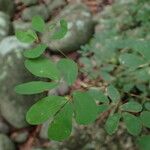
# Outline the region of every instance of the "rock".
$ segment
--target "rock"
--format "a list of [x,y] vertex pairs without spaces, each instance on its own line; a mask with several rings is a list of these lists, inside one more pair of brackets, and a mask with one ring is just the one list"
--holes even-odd
[[0,150],[15,150],[15,147],[13,143],[9,138],[9,137],[4,134],[1,134],[0,132]]
[[0,42],[0,54],[3,55],[4,55],[14,50],[20,49],[23,50],[21,49],[26,49],[30,47],[30,45],[28,44],[19,42],[15,36],[9,36],[5,38]]
[[49,16],[48,10],[46,6],[44,4],[40,4],[42,5],[28,7],[25,9],[24,10],[22,13],[22,19],[26,21],[28,21],[32,20],[33,17],[37,15],[41,15],[39,16],[43,17],[44,20],[47,20]]
[[25,5],[30,6],[28,5],[33,5],[38,3],[38,0],[21,0]]
[[[68,32],[63,39],[59,40],[51,40],[50,42],[50,33],[48,32],[47,31],[44,35],[43,33],[42,41],[48,45],[49,45],[50,49],[56,52],[57,50],[58,49],[64,52],[69,52],[74,51],[79,49],[81,45],[82,45],[89,41],[89,40],[92,36],[94,31],[94,23],[92,20],[92,16],[89,10],[85,5],[78,3],[79,4],[75,4],[69,5],[62,10],[63,11],[59,13],[61,14],[57,16],[52,22],[58,21],[63,18],[64,19],[68,22],[68,28],[69,28]],[[50,23],[51,25],[51,22]]]
[[9,34],[11,33],[11,24],[10,19],[8,15],[0,11],[0,41]]
[[40,136],[40,138],[44,139],[48,139],[48,134],[47,136],[48,130],[48,128],[51,121],[49,120],[47,121],[43,124],[42,125],[39,136]]
[[33,148],[30,150],[47,150],[49,149],[37,148]]
[[12,0],[0,0],[0,11],[2,11],[6,13],[11,16],[13,15],[14,9],[14,1]]
[[25,22],[21,20],[14,20],[13,22],[13,26],[15,31],[18,30],[26,30],[31,29],[31,22]]
[[28,137],[29,134],[28,131],[19,131],[21,132],[14,133],[12,136],[12,140],[16,142],[17,143],[22,143],[26,141]]
[[9,133],[10,129],[8,125],[1,119],[0,120],[0,133],[4,133],[5,134]]
[[59,86],[55,89],[53,89],[48,92],[48,95],[61,95],[62,96],[68,93],[69,89],[69,87],[65,81],[62,81]]
[[0,70],[0,85],[4,85],[0,87],[0,106],[1,114],[5,119],[6,121],[16,128],[22,128],[28,126],[28,124],[25,119],[25,117],[26,113],[29,108],[35,101],[37,97],[39,98],[41,95],[36,97],[30,96],[25,96],[19,95],[14,92],[14,87],[19,84],[23,82],[26,82],[34,79],[35,80],[32,75],[28,72],[27,71],[24,66],[24,58],[22,55],[22,50],[28,47],[29,47],[29,45],[25,45],[16,41],[16,38],[12,36],[5,39],[0,43]]
[[51,0],[53,1],[49,1],[46,3],[48,7],[49,14],[50,14],[56,9],[62,7],[66,5],[66,1],[64,0]]
[[134,139],[133,137],[128,134],[127,133],[125,127],[121,127],[116,134],[109,136],[106,132],[103,125],[94,124],[86,126],[79,125],[75,125],[74,123],[73,131],[70,137],[62,142],[58,142],[52,141],[50,143],[50,149],[72,150],[128,150],[135,150],[135,143],[133,143]]

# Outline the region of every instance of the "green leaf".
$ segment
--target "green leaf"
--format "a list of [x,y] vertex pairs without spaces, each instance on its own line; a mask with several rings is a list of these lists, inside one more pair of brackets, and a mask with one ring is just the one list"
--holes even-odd
[[108,85],[107,92],[107,93],[110,98],[113,102],[119,101],[121,96],[120,95],[119,91],[112,85],[110,85],[109,87]]
[[58,85],[58,83],[52,82],[35,81],[33,81],[31,82],[25,83],[24,83],[17,86],[15,88],[16,93],[21,94],[27,94],[27,95],[40,93],[46,91],[57,87]]
[[108,64],[104,66],[100,69],[103,71],[110,72],[114,70],[115,66],[114,64]]
[[96,119],[98,111],[98,108],[94,100],[87,92],[74,92],[73,95],[74,108],[75,114],[75,118],[77,122],[77,123],[82,124],[87,124],[92,123]]
[[127,113],[123,113],[123,118],[126,126],[129,133],[135,136],[139,135],[141,131],[142,127],[142,126],[141,122],[139,118],[131,114],[126,112]]
[[42,54],[45,50],[47,47],[45,44],[39,44],[38,46],[32,49],[28,50],[27,49],[24,53],[24,56],[28,58],[36,58],[42,55]]
[[143,111],[142,113],[141,111],[140,117],[142,122],[144,126],[150,128],[150,112],[148,111]]
[[145,110],[146,108],[149,112],[150,110],[150,102],[148,101],[147,100],[144,104]]
[[78,73],[78,67],[77,65],[73,60],[69,59],[61,59],[57,64],[57,66],[62,75],[63,75],[64,79],[68,84],[68,85],[72,85],[75,81],[77,77]]
[[136,75],[136,80],[137,80],[141,82],[146,82],[150,81],[149,69],[150,69],[149,67],[144,67],[140,69],[136,69],[138,70],[134,71],[135,77]]
[[53,122],[50,125],[48,131],[48,136],[50,140],[52,140],[61,141],[67,138],[68,138],[71,133],[72,129],[72,119],[73,109],[71,104],[69,103],[67,103],[54,118]]
[[123,87],[124,92],[127,93],[131,91],[135,85],[134,83],[126,83],[128,84],[124,84]]
[[38,37],[35,31],[34,31],[30,29],[26,32],[36,40],[38,39]]
[[32,25],[33,29],[39,32],[44,32],[45,28],[45,26],[46,26],[44,21],[42,17],[40,16],[36,16],[32,18]]
[[122,54],[119,59],[121,64],[123,64],[125,66],[133,69],[138,67],[144,63],[144,62],[141,57],[135,54],[124,53],[126,54]]
[[67,102],[65,98],[57,96],[49,96],[47,97],[46,97],[42,99],[33,105],[29,110],[26,115],[26,118],[27,122],[33,125],[41,124],[42,123],[49,119],[49,118],[54,116],[61,108],[66,102]]
[[123,111],[136,112],[140,112],[142,109],[142,105],[139,103],[134,101],[130,101],[124,104],[120,107]]
[[121,117],[121,115],[117,113],[114,114],[109,116],[106,122],[105,127],[106,130],[109,135],[110,135],[114,134],[117,130],[118,129],[119,121]]
[[114,80],[114,77],[110,75],[111,74],[105,71],[100,71],[100,75],[102,78],[104,80],[109,82]]
[[140,150],[150,150],[150,135],[144,135],[140,137],[137,141],[140,148]]
[[54,32],[53,36],[52,34],[52,39],[57,40],[62,39],[66,34],[68,30],[68,26],[66,21],[62,19],[61,21],[60,19],[60,28],[56,30],[58,31]]
[[109,103],[109,98],[108,100],[107,96],[104,95],[103,92],[98,89],[94,88],[96,89],[93,88],[88,91],[89,95],[91,95],[92,98],[96,101],[98,101],[104,103]]
[[37,38],[35,36],[34,32],[28,31],[29,32],[19,30],[18,29],[15,33],[16,36],[19,41],[26,43],[33,43]]
[[142,41],[139,41],[135,42],[135,43],[133,47],[134,50],[140,53],[148,60],[150,60],[150,45],[149,41],[144,41],[146,40]]
[[102,105],[98,105],[98,114],[100,114],[108,110],[109,110],[110,106],[109,108],[109,105],[105,104],[100,104]]
[[54,80],[59,80],[60,78],[60,74],[55,64],[47,58],[41,57],[38,58],[34,60],[26,60],[25,63],[25,67],[34,75],[39,77],[43,77],[48,78]]

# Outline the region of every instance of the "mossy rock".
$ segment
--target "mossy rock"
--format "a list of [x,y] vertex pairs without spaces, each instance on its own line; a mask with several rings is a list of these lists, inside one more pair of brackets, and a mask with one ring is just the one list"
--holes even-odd
[[59,21],[62,19],[65,19],[68,23],[68,31],[64,38],[59,40],[50,40],[50,37],[52,33],[46,32],[44,35],[43,33],[42,41],[47,44],[52,51],[57,52],[60,50],[66,53],[68,52],[75,51],[79,49],[81,45],[83,45],[89,41],[89,40],[92,36],[94,32],[94,23],[92,19],[92,16],[88,8],[84,5],[79,3],[80,4],[73,4],[69,5],[62,10],[59,15],[50,22],[47,24],[51,24],[52,22]]
[[[24,58],[22,54],[23,50],[27,47],[23,44],[19,43],[13,39],[16,37],[9,37],[10,39],[7,38],[3,40],[0,44],[0,71],[0,86],[1,84],[0,88],[0,106],[1,114],[9,124],[16,128],[22,128],[28,126],[28,124],[25,119],[25,116],[27,111],[32,104],[42,96],[44,95],[30,96],[24,96],[16,94],[14,90],[14,87],[19,84],[23,82],[31,81],[36,79],[25,69],[24,64]],[[8,51],[7,47],[8,42],[10,46]],[[4,52],[5,47],[6,45],[6,51]],[[16,46],[15,44],[14,42],[16,42]],[[10,42],[7,41],[11,40],[10,41]],[[6,44],[5,42],[6,39]]]
[[14,1],[12,0],[0,0],[0,11],[2,11],[6,13],[11,16],[13,15],[14,11]]
[[12,33],[13,31],[12,30],[12,26],[10,21],[10,17],[6,14],[4,12],[0,11],[0,41],[5,37]]
[[15,150],[15,146],[13,142],[9,139],[9,137],[4,134],[1,134],[0,132],[0,150]]

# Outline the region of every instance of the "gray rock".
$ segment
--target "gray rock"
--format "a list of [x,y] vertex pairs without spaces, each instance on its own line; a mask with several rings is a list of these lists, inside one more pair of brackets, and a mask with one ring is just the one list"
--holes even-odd
[[27,71],[24,66],[24,58],[22,55],[22,50],[28,45],[21,45],[21,43],[16,42],[15,37],[9,37],[5,39],[0,43],[0,85],[4,85],[0,87],[0,92],[1,90],[0,97],[0,106],[1,114],[5,119],[9,123],[16,128],[22,128],[28,126],[28,125],[25,119],[25,115],[30,106],[35,102],[35,99],[39,98],[39,96],[35,97],[31,96],[25,96],[19,95],[14,92],[14,87],[19,84],[23,82],[27,82],[28,81],[33,80],[33,76],[28,72]]
[[14,50],[20,49],[23,50],[21,49],[26,49],[30,47],[30,45],[28,44],[19,42],[15,36],[9,36],[5,38],[0,42],[0,54],[3,55],[4,55]]
[[21,20],[21,19],[19,20],[14,20],[13,22],[13,26],[15,31],[18,30],[26,30],[31,29],[31,22],[26,22]]
[[0,133],[4,133],[5,134],[9,133],[10,129],[8,125],[1,119],[0,120]]
[[13,143],[9,138],[9,137],[4,134],[0,134],[0,150],[15,150],[15,147]]
[[28,131],[20,131],[20,132],[13,135],[12,136],[12,140],[16,142],[17,143],[22,143],[26,141],[27,139],[29,134]]
[[66,5],[66,1],[64,0],[50,0],[52,1],[48,1],[47,3],[49,14],[50,14],[56,9],[62,7]]
[[40,136],[40,138],[44,139],[48,139],[48,134],[47,136],[48,130],[48,128],[51,121],[49,120],[47,121],[43,124],[42,125],[39,136]]
[[69,87],[65,81],[62,81],[59,86],[55,89],[50,90],[48,93],[48,95],[62,95],[62,96],[68,93],[69,89]]
[[121,127],[114,135],[109,136],[106,132],[103,125],[94,124],[86,126],[79,125],[75,125],[74,123],[73,131],[70,137],[62,142],[58,142],[52,141],[50,143],[50,149],[67,150],[136,150],[135,144],[133,141],[134,138],[128,134],[127,133],[125,127]]
[[11,26],[10,19],[8,15],[0,11],[0,41],[5,37],[11,32]]
[[47,31],[44,35],[43,33],[42,41],[48,45],[49,45],[50,49],[51,49],[58,52],[57,49],[58,49],[64,52],[69,52],[74,51],[79,49],[81,45],[85,44],[92,36],[94,31],[94,23],[92,20],[92,16],[89,10],[85,5],[79,3],[77,4],[69,5],[63,9],[61,13],[60,11],[60,15],[55,18],[52,22],[58,21],[63,18],[64,19],[68,22],[68,28],[69,28],[68,32],[63,39],[59,40],[50,40],[50,33],[48,32]]
[[32,20],[33,17],[37,15],[41,15],[39,16],[43,17],[44,20],[47,20],[49,16],[48,10],[46,6],[43,4],[40,5],[28,7],[22,12],[22,16],[23,20],[28,21]]
[[37,148],[32,148],[32,150],[47,150],[49,149]]
[[14,9],[14,1],[12,0],[0,0],[0,11],[2,11],[6,13],[11,16],[13,15]]
[[38,2],[38,0],[21,0],[25,5],[29,6],[30,5],[37,4]]

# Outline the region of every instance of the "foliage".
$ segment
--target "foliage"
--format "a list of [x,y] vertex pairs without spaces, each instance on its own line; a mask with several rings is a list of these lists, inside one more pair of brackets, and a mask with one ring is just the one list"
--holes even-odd
[[[103,92],[110,98],[109,108],[106,104],[101,107],[99,112],[104,112],[103,110],[113,109],[110,114],[106,121],[105,128],[108,134],[113,134],[117,130],[118,126],[118,120],[124,123],[128,132],[134,136],[138,136],[144,133],[148,133],[149,124],[150,110],[150,69],[150,35],[149,37],[150,29],[150,19],[149,15],[150,11],[150,1],[130,0],[126,1],[120,0],[115,0],[117,1],[110,6],[106,6],[97,19],[99,23],[96,29],[96,33],[89,43],[82,47],[80,52],[82,56],[80,59],[80,63],[82,64],[81,73],[84,72],[89,79],[100,81],[96,84],[101,86],[96,88],[107,89]],[[141,149],[145,150],[150,149],[150,147],[147,142],[149,138],[147,135],[142,137],[138,140]]]
[[[88,91],[73,91],[70,95],[62,96],[48,96],[40,100],[31,107],[27,113],[26,118],[29,123],[34,125],[41,124],[50,118],[54,120],[49,124],[48,135],[49,139],[61,141],[67,138],[71,134],[72,126],[72,119],[74,118],[78,124],[86,125],[95,121],[99,115],[107,111],[109,115],[106,120],[105,125],[106,132],[111,135],[115,133],[119,127],[120,122],[124,122],[127,132],[134,136],[138,136],[137,140],[141,149],[146,150],[149,148],[148,140],[150,135],[138,137],[144,131],[150,128],[149,116],[150,116],[150,97],[149,93],[150,81],[150,48],[149,37],[147,34],[147,27],[150,19],[148,14],[150,10],[146,7],[147,1],[140,1],[133,2],[132,0],[126,2],[121,0],[105,9],[100,20],[103,31],[97,33],[90,43],[82,47],[80,62],[85,66],[79,70],[80,73],[84,72],[91,79],[99,79],[98,82],[103,83],[105,87],[100,87],[88,89]],[[38,15],[32,19],[32,28],[35,30],[23,31],[17,31],[16,34],[17,38],[21,41],[31,43],[35,41],[39,44],[32,49],[24,52],[24,56],[28,59],[25,62],[25,66],[29,72],[38,77],[49,79],[49,82],[39,81],[33,81],[19,85],[15,89],[18,94],[36,94],[57,87],[61,82],[63,78],[70,87],[75,82],[78,76],[78,66],[73,60],[66,58],[61,59],[56,63],[45,57],[43,54],[47,47],[47,45],[40,43],[36,32],[43,32],[46,26],[43,20]],[[55,30],[55,24],[53,24],[48,28],[54,29],[54,33],[51,38],[58,40],[66,36],[67,30],[67,21],[61,19],[58,31],[58,25]],[[135,33],[130,37],[132,28],[140,30],[140,33]]]
[[144,135],[138,139],[138,144],[141,150],[149,150],[150,144],[149,140],[150,142],[150,135]]
[[[43,98],[33,105],[29,110],[26,115],[26,119],[29,124],[36,125],[41,124],[50,119],[50,118],[54,120],[49,125],[48,133],[48,137],[51,139],[60,141],[65,139],[71,134],[72,128],[72,118],[74,117],[78,123],[81,124],[88,124],[93,122],[96,118],[98,114],[98,107],[95,101],[88,92],[79,92],[76,91],[72,93],[73,100],[69,97],[53,96],[53,95]],[[17,37],[20,41],[30,43],[37,42],[36,46],[32,49],[28,50],[24,52],[24,56],[27,58],[24,63],[27,70],[34,75],[38,77],[49,79],[49,82],[41,81],[32,81],[16,86],[15,90],[18,94],[22,94],[27,95],[41,93],[57,87],[61,82],[63,78],[70,87],[74,83],[77,78],[78,74],[78,67],[76,63],[72,60],[68,58],[62,58],[56,63],[45,57],[43,54],[47,47],[47,45],[39,42],[39,38],[37,32],[44,32],[46,26],[44,20],[39,16],[35,16],[32,20],[32,28],[35,30],[30,30],[30,32],[26,31],[17,31],[16,34]],[[67,22],[64,20],[60,20],[60,28],[53,34],[52,38],[57,39],[57,40],[62,38],[66,35],[67,31]],[[31,35],[34,33],[34,36]],[[74,112],[74,116],[73,115]]]

